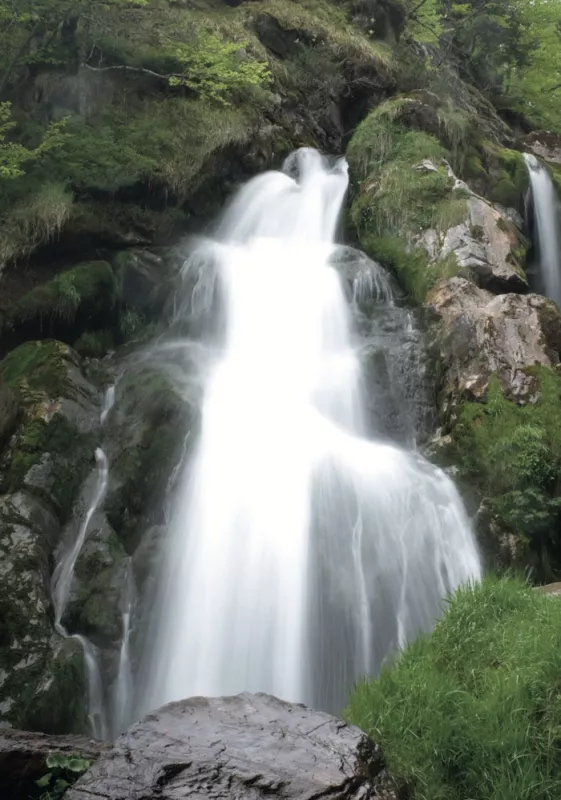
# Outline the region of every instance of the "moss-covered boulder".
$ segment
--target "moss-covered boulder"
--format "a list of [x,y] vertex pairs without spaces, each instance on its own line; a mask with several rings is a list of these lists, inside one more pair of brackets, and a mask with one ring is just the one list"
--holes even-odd
[[132,554],[141,540],[145,530],[165,521],[165,498],[173,472],[188,451],[198,425],[195,401],[181,393],[182,387],[174,383],[173,375],[152,364],[141,364],[129,370],[117,385],[115,404],[107,421],[105,437],[111,468],[109,489],[105,506],[109,522],[128,553]]
[[82,652],[78,642],[64,642],[53,634],[49,578],[50,555],[60,532],[60,523],[48,506],[32,494],[18,492],[0,499],[0,595],[0,724],[54,733],[85,731],[85,688]]
[[71,269],[60,272],[55,277],[35,287],[4,309],[2,316],[2,348],[4,352],[25,341],[45,336],[72,341],[84,330],[108,325],[115,316],[117,297],[117,283],[111,265],[105,261],[92,261],[79,264]]
[[[466,182],[457,178],[450,163],[463,161],[462,143],[467,123],[463,114],[426,93],[418,93],[410,97],[395,98],[381,105],[359,126],[348,147],[347,156],[349,161],[353,196],[350,217],[362,245],[368,254],[394,269],[406,292],[420,304],[433,284],[441,278],[462,275],[469,277],[480,285],[502,290],[527,291],[527,285],[523,269],[527,243],[513,220],[516,215],[505,213],[475,193]],[[524,165],[521,154],[516,153],[520,161]]]
[[62,522],[66,519],[82,482],[93,462],[94,440],[91,432],[96,427],[99,415],[99,391],[87,381],[81,370],[78,356],[66,345],[61,342],[47,340],[39,342],[29,342],[13,350],[0,364],[0,373],[8,386],[14,391],[23,410],[20,422],[0,462],[0,475],[2,490],[12,492],[22,490],[29,491],[46,502]]
[[[123,546],[114,531],[110,528],[104,515],[98,512],[90,522],[86,541],[76,561],[72,587],[62,622],[65,628],[71,633],[79,633],[84,635],[98,647],[109,649],[119,647],[122,634],[123,600],[126,593],[127,569],[127,559]],[[71,537],[76,534],[76,527],[82,523],[82,516],[76,512],[76,519],[68,525],[67,534]],[[89,487],[85,484],[84,490],[87,497]],[[78,508],[82,507],[79,500]]]

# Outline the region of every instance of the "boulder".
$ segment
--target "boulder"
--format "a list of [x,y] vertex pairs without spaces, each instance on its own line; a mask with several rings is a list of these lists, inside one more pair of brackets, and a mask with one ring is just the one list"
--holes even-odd
[[[455,179],[455,192],[470,193],[465,203],[464,217],[459,223],[446,228],[426,230],[415,242],[415,246],[423,245],[429,258],[429,266],[454,258],[458,274],[472,277],[479,286],[496,293],[505,292],[526,292],[529,288],[522,265],[525,257],[526,246],[519,228],[514,221],[523,224],[514,210],[499,208],[473,192],[450,171],[450,175]],[[424,169],[438,169],[428,160],[419,167]]]
[[262,694],[212,699],[198,697],[168,705],[133,726],[118,739],[113,749],[103,755],[66,795],[66,800],[121,800],[156,796],[162,800],[186,798],[237,800],[255,800],[266,797],[305,800],[328,798],[397,800],[399,793],[387,774],[381,750],[359,730],[329,715]]
[[457,402],[460,398],[481,399],[484,395],[492,374],[496,373],[507,397],[518,402],[531,401],[536,387],[534,376],[528,374],[527,368],[533,365],[556,367],[561,350],[561,316],[555,305],[544,297],[533,294],[524,295],[510,294],[495,296],[466,279],[457,277],[438,282],[427,295],[427,306],[438,315],[440,353],[445,369],[445,394],[448,401]]
[[534,131],[525,137],[522,142],[525,148],[538,157],[552,164],[557,164],[561,165],[561,135],[548,131]]

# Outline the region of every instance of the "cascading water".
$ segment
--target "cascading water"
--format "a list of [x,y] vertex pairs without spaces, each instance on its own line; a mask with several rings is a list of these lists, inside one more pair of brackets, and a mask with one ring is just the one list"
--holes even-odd
[[543,293],[557,304],[561,309],[561,212],[560,205],[550,173],[544,165],[540,163],[534,155],[524,154],[530,177],[534,218],[537,234],[540,279]]
[[[95,450],[96,469],[93,475],[91,499],[78,528],[75,538],[60,552],[58,562],[52,575],[52,596],[55,615],[55,630],[64,638],[73,638],[80,642],[84,653],[84,661],[88,687],[88,716],[93,737],[101,739],[109,739],[109,729],[104,701],[102,681],[97,647],[84,636],[79,634],[69,634],[62,622],[70,596],[76,563],[89,533],[90,524],[95,513],[101,507],[107,491],[109,472],[108,463],[105,453],[100,447]],[[115,398],[115,391],[112,385],[105,394],[100,417],[100,425],[104,424]]]
[[[345,159],[331,161],[306,148],[289,157],[283,172],[270,172],[253,179],[240,191],[219,224],[214,242],[202,242],[185,268],[213,274],[202,283],[222,307],[223,323],[207,334],[208,353],[201,434],[196,452],[180,478],[160,584],[161,592],[145,664],[136,715],[166,702],[198,694],[215,695],[258,690],[339,713],[356,678],[376,671],[384,659],[422,630],[430,629],[441,611],[443,598],[462,583],[479,577],[480,565],[470,526],[454,486],[444,474],[420,458],[384,443],[368,441],[361,369],[353,339],[349,306],[343,291],[334,236],[348,181]],[[355,271],[354,290],[390,302],[389,285],[362,253],[347,265]],[[178,305],[187,313],[188,301]]]

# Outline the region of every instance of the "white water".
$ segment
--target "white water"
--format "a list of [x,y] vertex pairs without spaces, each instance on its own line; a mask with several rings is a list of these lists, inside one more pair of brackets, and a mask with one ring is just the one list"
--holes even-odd
[[125,730],[130,721],[132,711],[131,706],[133,694],[133,675],[131,659],[130,637],[131,633],[131,624],[136,596],[132,566],[129,561],[126,578],[126,591],[123,600],[122,625],[122,636],[117,677],[113,689],[112,739],[114,739]]
[[[109,468],[105,452],[98,447],[95,451],[96,471],[93,493],[74,540],[67,549],[63,551],[53,573],[51,585],[52,589],[52,597],[55,615],[55,630],[64,638],[73,638],[80,642],[84,653],[84,660],[88,689],[87,709],[92,735],[99,739],[109,739],[109,730],[105,708],[98,649],[85,636],[77,634],[70,635],[62,623],[70,596],[76,563],[87,539],[92,518],[104,501],[108,486]],[[114,402],[115,390],[113,385],[106,392],[103,401],[99,424],[104,424]]]
[[[442,599],[460,584],[480,576],[480,563],[469,524],[455,487],[443,473],[412,454],[361,437],[365,429],[361,371],[353,342],[349,311],[338,272],[332,267],[336,224],[347,186],[347,165],[343,159],[330,163],[313,150],[300,150],[287,161],[284,173],[270,172],[252,180],[238,194],[219,224],[215,243],[203,242],[191,260],[199,274],[198,286],[218,285],[224,304],[225,340],[209,347],[201,437],[193,462],[183,470],[161,582],[162,591],[150,651],[145,657],[150,669],[136,713],[196,694],[216,695],[258,690],[340,713],[355,679],[377,670],[384,659],[422,630],[430,629],[442,608]],[[387,302],[389,286],[375,279],[369,289]],[[210,253],[212,280],[199,280]],[[366,293],[369,283],[359,279],[353,291]]]
[[530,178],[538,243],[540,275],[545,295],[554,301],[561,309],[561,213],[560,206],[552,179],[547,169],[534,155],[525,154],[525,159],[528,167]]

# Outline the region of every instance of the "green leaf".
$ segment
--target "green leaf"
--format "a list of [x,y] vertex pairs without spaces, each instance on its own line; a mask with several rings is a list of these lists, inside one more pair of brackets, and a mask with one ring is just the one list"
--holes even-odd
[[77,757],[69,760],[67,767],[70,771],[80,773],[85,771],[90,767],[90,762],[82,758],[77,758]]
[[51,754],[46,758],[46,763],[47,767],[51,769],[56,768],[61,768],[66,767],[68,762],[68,758],[62,754]]
[[48,786],[50,782],[52,777],[52,773],[50,772],[49,772],[36,781],[35,782],[38,787],[43,788],[47,787]]

